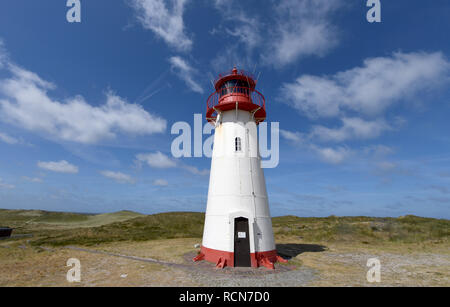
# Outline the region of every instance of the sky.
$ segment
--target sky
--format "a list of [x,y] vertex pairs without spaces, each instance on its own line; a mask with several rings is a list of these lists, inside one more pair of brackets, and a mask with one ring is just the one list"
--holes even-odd
[[0,208],[100,213],[129,210],[150,214],[171,211],[205,211],[211,161],[209,157],[174,158],[171,152],[172,143],[177,136],[170,133],[174,124],[181,121],[194,125],[194,114],[205,114],[207,97],[214,92],[211,80],[235,66],[258,75],[257,89],[265,95],[268,125],[279,122],[279,166],[265,169],[271,215],[324,216],[400,216],[408,214],[450,219],[450,40],[450,2],[446,0],[423,1],[415,0],[381,1],[381,22],[368,23],[366,1],[324,0],[116,0],[81,0],[81,22],[68,23],[66,1],[38,0],[0,1]]

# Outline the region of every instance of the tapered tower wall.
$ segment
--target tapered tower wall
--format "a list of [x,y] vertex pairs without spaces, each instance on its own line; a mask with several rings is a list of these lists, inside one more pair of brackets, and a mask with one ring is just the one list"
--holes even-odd
[[[228,265],[233,265],[234,242],[235,228],[234,222],[236,218],[241,217],[247,218],[249,223],[249,230],[250,250],[252,261],[252,266],[257,266],[257,253],[269,253],[273,261],[276,254],[265,180],[258,148],[258,140],[257,127],[253,116],[250,112],[237,109],[223,112],[218,118],[215,131],[206,216],[202,247],[206,256],[206,260],[213,261],[219,256],[228,255]],[[238,143],[235,138],[241,139]]]

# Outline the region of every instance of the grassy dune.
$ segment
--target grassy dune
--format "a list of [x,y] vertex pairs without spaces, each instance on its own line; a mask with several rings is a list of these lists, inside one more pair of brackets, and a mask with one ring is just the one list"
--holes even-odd
[[307,241],[326,242],[357,242],[365,244],[387,242],[410,243],[418,243],[428,241],[447,243],[450,236],[450,220],[425,218],[409,215],[403,217],[393,218],[353,217],[337,217],[333,216],[325,218],[302,218],[294,216],[277,217],[273,219],[273,225],[275,233],[278,237],[289,236],[297,236]]
[[64,214],[63,216],[53,215],[48,213],[37,221],[40,223],[59,226],[63,226],[67,228],[90,227],[96,227],[105,225],[110,224],[116,222],[120,222],[139,217],[144,216],[141,214],[129,211],[119,211],[121,212],[94,215]]
[[[74,286],[66,281],[67,259],[76,258],[83,262],[82,286],[205,286],[220,285],[224,282],[234,284],[244,282],[247,277],[239,280],[233,275],[219,273],[211,268],[203,271],[189,260],[199,250],[193,246],[201,242],[205,214],[181,212],[145,215],[125,211],[107,214],[93,215],[39,211],[0,210],[0,226],[9,226],[15,228],[13,235],[31,234],[0,241],[0,286]],[[273,228],[279,254],[290,259],[287,266],[294,267],[299,271],[289,271],[297,278],[287,278],[280,272],[277,285],[299,286],[304,272],[313,272],[314,279],[309,282],[308,286],[374,286],[366,281],[367,259],[377,257],[382,263],[382,286],[448,286],[450,282],[450,221],[412,216],[397,218],[350,217],[302,218],[293,216],[273,217]],[[126,259],[114,255],[125,255],[183,264],[183,268]],[[260,284],[264,284],[266,277],[254,280]],[[68,245],[81,247],[88,250],[75,250]]]
[[96,227],[116,222],[120,222],[139,217],[144,215],[135,212],[127,211],[122,211],[113,213],[99,214],[96,215],[92,214],[66,213],[67,212],[52,212],[37,210],[0,210],[0,225],[21,229],[58,228],[64,228],[68,229],[72,228],[89,227]]
[[[107,214],[93,215],[39,211],[0,210],[0,225],[8,226],[16,228],[14,234],[34,234],[29,243],[36,245],[48,245],[52,246],[81,245],[88,246],[111,242],[136,241],[144,241],[162,239],[189,238],[201,238],[203,232],[204,214],[200,213],[179,212],[150,215],[144,215],[127,211]],[[273,217],[273,228],[277,240],[295,238],[310,242],[350,242],[368,244],[389,242],[396,243],[419,243],[423,242],[442,243],[447,243],[450,236],[450,221],[412,216],[396,218],[349,217],[303,218],[293,216]]]
[[202,233],[204,217],[203,214],[195,213],[165,213],[135,218],[98,227],[71,229],[67,229],[56,232],[50,231],[41,234],[41,238],[32,243],[36,245],[46,244],[54,246],[73,245],[93,245],[110,242],[129,241],[142,241],[162,239],[185,238],[201,237]]

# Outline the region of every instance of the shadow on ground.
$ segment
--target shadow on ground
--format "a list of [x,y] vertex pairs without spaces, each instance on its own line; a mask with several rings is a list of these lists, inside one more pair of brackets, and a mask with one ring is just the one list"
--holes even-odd
[[322,245],[312,244],[277,244],[276,247],[277,253],[282,257],[288,260],[295,257],[300,254],[304,253],[305,252],[322,252],[327,250],[327,247]]

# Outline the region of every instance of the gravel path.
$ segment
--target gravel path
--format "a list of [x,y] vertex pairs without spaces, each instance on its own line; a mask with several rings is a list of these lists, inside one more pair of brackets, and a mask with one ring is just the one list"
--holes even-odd
[[[195,262],[191,261],[197,252],[191,252],[184,255],[182,262],[178,263],[163,261],[151,258],[145,258],[122,254],[75,247],[67,247],[67,249],[143,262],[158,264],[169,268],[173,275],[182,274],[184,283],[208,287],[248,287],[295,286],[322,285],[357,286],[401,286],[414,285],[418,286],[441,285],[449,285],[450,254],[419,253],[415,254],[404,254],[359,252],[332,252],[328,251],[318,254],[305,256],[303,262],[313,261],[302,266],[276,264],[274,271],[264,267],[256,268],[235,268],[227,267],[223,269],[216,269],[215,264],[204,261]],[[381,263],[382,284],[368,284],[366,278],[368,258],[378,258]]]
[[[315,278],[316,274],[314,270],[302,267],[296,270],[274,273],[258,274],[245,276],[234,274],[223,274],[219,273],[213,274],[201,271],[192,271],[191,278],[202,286],[219,287],[266,287],[289,286],[295,287],[298,286],[304,286]],[[261,269],[260,268],[255,270],[257,271]]]
[[205,261],[193,262],[192,260],[196,253],[189,253],[184,256],[184,263],[175,263],[163,261],[151,258],[145,258],[95,250],[68,246],[67,249],[96,254],[101,254],[114,257],[118,257],[137,261],[153,263],[167,266],[176,269],[180,269],[188,273],[189,277],[196,283],[202,286],[217,287],[255,287],[288,286],[304,286],[316,277],[316,273],[313,269],[302,267],[298,268],[294,266],[276,264],[276,268],[273,270],[262,267],[256,269],[252,268],[233,268],[227,267],[223,269],[217,269],[214,264]]
[[273,270],[264,267],[254,268],[235,268],[227,267],[223,269],[217,269],[214,264],[204,261],[193,263],[192,260],[196,253],[189,253],[184,256],[185,262],[191,262],[185,269],[189,271],[191,279],[203,286],[220,287],[260,287],[283,286],[303,286],[313,280],[316,276],[315,270],[309,268],[303,267],[298,268],[294,266],[287,265],[275,264],[275,269]]
[[324,256],[335,263],[345,266],[351,266],[360,267],[362,272],[367,270],[367,259],[372,258],[379,258],[381,265],[382,284],[386,286],[411,285],[420,286],[427,286],[434,283],[450,286],[450,276],[449,272],[450,264],[450,255],[444,254],[423,253],[404,255],[388,253],[374,254],[355,252],[357,253],[329,253]]

